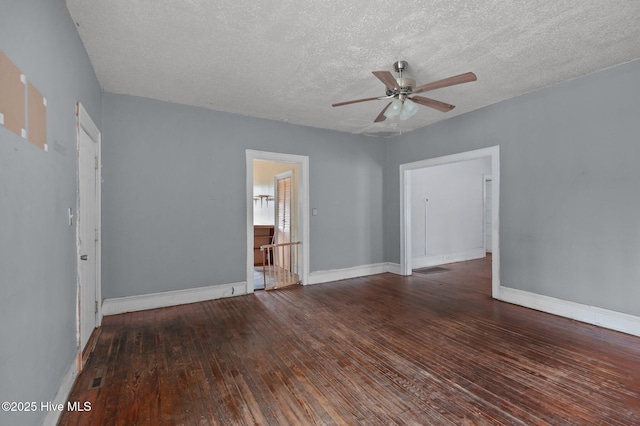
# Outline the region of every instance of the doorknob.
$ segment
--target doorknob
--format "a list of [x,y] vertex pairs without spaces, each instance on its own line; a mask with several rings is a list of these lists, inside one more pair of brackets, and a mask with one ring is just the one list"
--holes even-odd
[[88,260],[88,255],[81,255],[80,258],[82,260],[86,260],[84,261]]

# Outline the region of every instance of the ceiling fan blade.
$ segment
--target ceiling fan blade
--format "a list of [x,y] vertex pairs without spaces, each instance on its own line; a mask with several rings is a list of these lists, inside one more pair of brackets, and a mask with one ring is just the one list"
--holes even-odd
[[455,85],[469,82],[478,80],[477,79],[476,75],[472,72],[462,74],[447,78],[423,85],[415,87],[412,92],[415,93],[419,93],[432,90]]
[[381,122],[385,120],[386,118],[386,116],[384,114],[389,106],[391,105],[391,102],[384,107],[380,113],[374,120],[374,122]]
[[345,105],[368,101],[375,100],[379,99],[379,97],[373,97],[369,98],[365,98],[356,100],[341,102],[332,104],[332,107],[336,107]]
[[372,72],[389,90],[400,89],[396,80],[393,76],[389,71],[374,71]]
[[409,99],[415,102],[422,105],[433,108],[440,111],[445,112],[452,110],[456,106],[432,99],[420,96],[414,96]]

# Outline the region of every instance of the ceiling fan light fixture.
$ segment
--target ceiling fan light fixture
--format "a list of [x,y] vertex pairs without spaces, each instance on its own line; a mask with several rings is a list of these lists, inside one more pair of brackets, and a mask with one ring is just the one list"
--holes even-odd
[[418,110],[418,108],[417,104],[409,99],[406,99],[403,104],[399,114],[399,118],[402,120],[406,120],[416,114]]
[[387,108],[384,114],[385,117],[390,119],[395,117],[399,115],[400,114],[403,107],[403,104],[401,100],[396,98],[392,101],[391,105]]

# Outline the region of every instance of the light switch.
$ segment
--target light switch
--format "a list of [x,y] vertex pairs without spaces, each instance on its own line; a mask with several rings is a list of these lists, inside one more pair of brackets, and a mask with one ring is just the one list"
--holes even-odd
[[317,216],[317,208],[313,208],[312,210],[312,214],[313,216]]

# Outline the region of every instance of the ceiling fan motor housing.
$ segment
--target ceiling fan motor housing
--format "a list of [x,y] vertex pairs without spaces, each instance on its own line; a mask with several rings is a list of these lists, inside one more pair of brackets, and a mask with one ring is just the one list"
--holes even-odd
[[410,93],[412,88],[415,87],[416,83],[415,79],[408,77],[404,77],[403,74],[408,68],[408,62],[403,60],[399,61],[396,61],[393,65],[395,71],[400,74],[400,78],[396,78],[397,83],[401,90],[401,93]]
[[396,82],[397,81],[400,88],[404,91],[410,92],[413,87],[415,87],[416,83],[415,79],[407,77],[404,77],[400,78],[396,78]]

